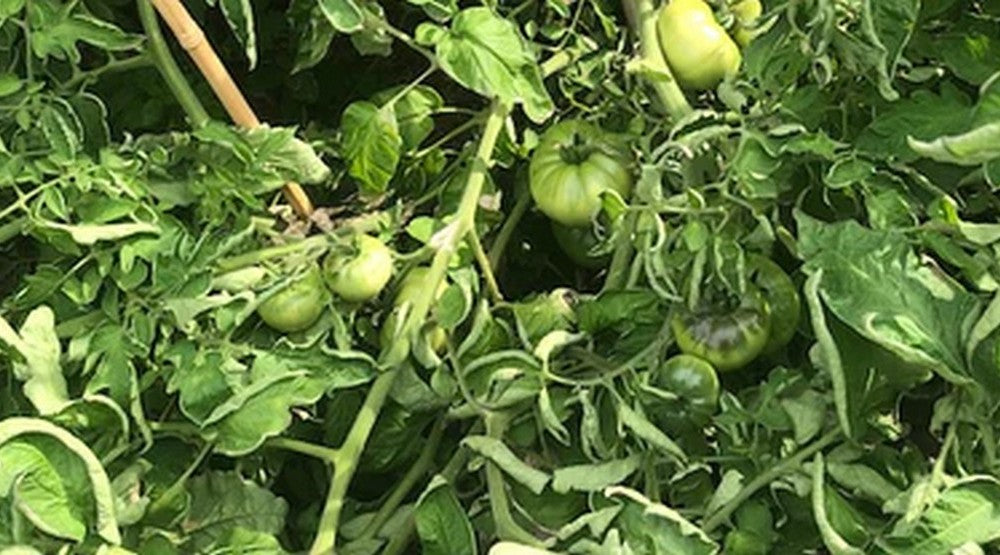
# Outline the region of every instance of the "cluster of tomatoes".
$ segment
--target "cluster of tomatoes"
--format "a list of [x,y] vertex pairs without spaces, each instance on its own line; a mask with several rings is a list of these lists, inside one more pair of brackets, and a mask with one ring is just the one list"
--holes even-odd
[[369,235],[359,234],[354,237],[352,252],[346,253],[331,250],[321,264],[315,264],[299,278],[265,299],[258,307],[258,314],[265,323],[276,330],[286,333],[302,331],[312,326],[319,318],[327,304],[328,296],[330,292],[349,302],[361,303],[375,297],[385,286],[391,277],[393,265],[392,252],[382,241]]
[[[716,410],[720,389],[717,373],[744,367],[762,354],[770,354],[787,344],[797,329],[801,304],[796,286],[780,266],[764,256],[750,255],[747,264],[748,283],[746,293],[735,303],[730,299],[703,299],[697,307],[678,306],[669,322],[679,352],[649,375],[649,385],[669,391],[681,399],[693,414],[710,414]],[[551,220],[554,238],[577,265],[597,269],[607,264],[607,258],[590,253],[596,241],[591,226],[601,212],[605,193],[627,198],[634,184],[630,150],[619,138],[584,120],[567,120],[553,125],[544,133],[531,158],[529,168],[530,192],[539,210]],[[286,334],[307,329],[319,319],[331,292],[348,302],[361,303],[376,297],[392,277],[392,252],[380,239],[359,233],[350,252],[333,251],[300,278],[263,301],[257,309],[262,320],[271,327]],[[672,0],[661,9],[658,22],[661,47],[674,76],[685,89],[711,88],[737,71],[742,60],[738,44],[745,46],[753,38],[752,25],[761,12],[760,0],[743,0],[730,8],[736,20],[730,36],[703,0]],[[402,279],[393,305],[398,307],[417,298],[428,268],[418,266]],[[428,342],[436,351],[445,343],[444,331],[438,327],[428,333]],[[384,343],[397,325],[395,311],[382,326]]]
[[[649,375],[649,385],[674,393],[693,414],[712,414],[717,406],[720,385],[717,373],[743,368],[759,356],[775,352],[789,342],[797,329],[800,313],[800,300],[795,284],[781,267],[765,256],[751,255],[747,261],[747,291],[735,302],[725,294],[701,300],[698,307],[677,306],[669,323],[679,352]],[[633,185],[629,150],[613,135],[584,120],[568,120],[552,126],[544,133],[531,159],[529,171],[531,193],[539,210],[550,218],[555,239],[575,263],[587,267],[602,267],[608,260],[589,254],[595,240],[590,226],[602,211],[602,194],[616,194],[626,199]],[[699,90],[712,88],[738,71],[741,61],[740,46],[747,46],[753,38],[753,25],[762,12],[759,0],[742,0],[729,8],[735,19],[731,35],[716,19],[712,9],[702,0],[671,0],[660,11],[658,21],[659,43],[674,77],[683,88]]]
[[[385,288],[392,276],[393,268],[393,253],[379,238],[359,233],[353,237],[353,244],[347,249],[332,249],[320,264],[314,264],[301,276],[264,299],[257,307],[257,312],[262,321],[275,330],[284,333],[294,333],[306,330],[315,324],[326,307],[331,293],[350,303],[362,303],[373,299]],[[417,266],[409,271],[400,281],[394,303],[395,308],[414,302],[420,295],[429,267]],[[446,338],[445,331],[438,326],[426,331],[426,341],[438,354],[444,349]],[[384,322],[380,339],[384,345],[391,340],[399,324],[398,311],[393,311]],[[437,293],[438,299],[447,288],[447,283],[442,283]]]

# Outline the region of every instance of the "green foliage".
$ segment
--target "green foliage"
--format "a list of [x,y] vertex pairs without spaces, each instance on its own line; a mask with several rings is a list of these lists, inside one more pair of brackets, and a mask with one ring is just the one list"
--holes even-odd
[[[652,0],[500,2],[476,7],[447,0],[185,2],[266,125],[248,131],[226,124],[223,109],[184,54],[144,0],[6,1],[0,9],[0,553],[253,553],[632,554],[802,552],[932,554],[992,552],[1000,545],[1000,466],[996,409],[1000,400],[1000,78],[1000,9],[972,0],[770,0],[752,23],[736,1],[714,0],[698,13],[745,46],[727,54],[699,92],[677,87],[678,44],[669,35]],[[280,195],[290,180],[302,184],[318,209],[299,218]],[[700,324],[670,325],[694,312],[713,315],[712,349],[688,336]],[[310,291],[293,299],[295,314],[273,308],[306,275]],[[554,185],[587,185],[587,194],[539,195]],[[371,264],[360,264],[358,236],[379,247]],[[733,355],[753,331],[752,349]],[[573,229],[552,226],[569,214]],[[751,305],[758,321],[738,318]],[[569,174],[588,160],[587,176]]]

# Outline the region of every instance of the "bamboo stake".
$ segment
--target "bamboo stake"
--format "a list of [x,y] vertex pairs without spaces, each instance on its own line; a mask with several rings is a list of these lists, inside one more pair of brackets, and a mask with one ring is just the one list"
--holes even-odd
[[[242,127],[251,129],[260,126],[260,122],[228,71],[206,38],[204,33],[179,0],[150,0],[184,49],[204,76],[234,122]],[[308,196],[298,183],[290,182],[284,186],[285,197],[300,216],[308,218],[314,209]]]

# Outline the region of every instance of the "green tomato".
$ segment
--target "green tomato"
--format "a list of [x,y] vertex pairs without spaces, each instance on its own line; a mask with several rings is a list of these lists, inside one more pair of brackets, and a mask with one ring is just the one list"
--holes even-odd
[[678,395],[698,414],[713,414],[717,408],[720,388],[718,377],[715,370],[709,362],[695,356],[684,354],[680,354],[669,359],[657,369],[653,376],[653,385],[662,387]]
[[577,227],[587,226],[601,209],[601,192],[612,190],[627,198],[632,186],[632,178],[628,166],[629,155],[625,148],[597,126],[581,120],[567,120],[554,125],[544,133],[532,156],[529,166],[530,191],[539,209],[551,219],[566,226]]
[[755,37],[756,33],[752,28],[756,21],[762,13],[762,6],[760,0],[744,0],[732,6],[731,9],[736,18],[736,27],[733,35],[737,42],[741,47],[746,48]]
[[765,354],[773,353],[787,344],[796,332],[801,314],[801,301],[795,284],[780,266],[768,258],[758,255],[751,255],[748,260],[748,270],[752,281],[763,293],[770,309],[771,323],[769,338],[763,350]]
[[596,270],[607,266],[610,260],[610,255],[593,255],[589,252],[599,243],[590,227],[567,227],[552,220],[551,227],[555,240],[571,261],[584,268]]
[[771,317],[769,308],[759,291],[749,291],[739,306],[733,308],[722,306],[703,307],[693,311],[682,309],[676,312],[671,321],[671,327],[679,349],[684,353],[703,358],[720,371],[729,371],[743,367],[759,355],[768,341]]
[[739,48],[723,27],[717,22],[711,9],[703,0],[671,0],[661,9],[658,20],[658,32],[661,49],[678,83],[683,87],[696,90],[714,89],[724,78],[738,72],[742,60]]
[[375,297],[383,289],[390,279],[393,267],[391,251],[383,242],[374,237],[362,234],[355,238],[356,253],[353,257],[345,260],[339,253],[331,252],[324,261],[323,266],[326,281],[332,291],[347,301],[356,302],[363,302]]
[[326,306],[327,293],[319,267],[315,265],[303,276],[269,297],[260,304],[257,309],[258,314],[267,325],[280,332],[289,333],[305,330],[315,323]]

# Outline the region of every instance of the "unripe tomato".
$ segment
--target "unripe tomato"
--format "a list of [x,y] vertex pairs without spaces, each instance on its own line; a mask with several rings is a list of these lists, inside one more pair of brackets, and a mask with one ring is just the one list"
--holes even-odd
[[735,74],[739,69],[742,60],[739,48],[723,27],[716,21],[710,7],[702,0],[672,0],[660,10],[658,22],[658,33],[662,51],[678,83],[683,87],[696,90],[714,89],[725,77]]
[[362,234],[356,237],[355,244],[357,251],[353,258],[344,258],[340,253],[331,252],[323,262],[324,275],[331,290],[344,299],[353,302],[363,302],[376,296],[387,285],[392,273],[392,254],[389,248],[377,238]]
[[558,245],[575,264],[584,268],[597,270],[606,266],[610,260],[610,255],[593,256],[590,252],[598,243],[598,239],[589,227],[567,227],[552,220],[551,225],[554,237]]
[[[408,302],[413,303],[423,290],[425,279],[430,269],[426,267],[415,267],[406,274],[401,280],[397,294],[394,301],[394,306],[398,307]],[[445,330],[439,326],[434,326],[426,335],[427,342],[435,352],[439,353],[443,352],[447,338]],[[397,312],[393,311],[383,324],[380,337],[382,344],[387,345],[393,338],[393,334],[398,323]],[[445,279],[439,285],[435,295],[435,300],[439,299],[448,287]]]
[[733,35],[739,45],[744,48],[748,46],[755,36],[755,32],[751,30],[754,24],[762,13],[762,6],[760,0],[744,0],[732,6],[732,11],[736,18],[736,26]]
[[705,359],[721,372],[741,368],[757,357],[763,350],[769,338],[771,320],[770,309],[760,292],[754,289],[749,291],[738,307],[714,306],[702,307],[694,311],[682,309],[672,317],[671,326],[677,345],[682,352]]
[[627,164],[629,158],[628,151],[609,134],[593,124],[580,120],[567,120],[554,125],[544,133],[532,156],[529,167],[529,177],[531,194],[540,210],[553,220],[566,226],[579,227],[588,225],[601,208],[601,192],[612,190],[626,198],[632,188],[632,177]]
[[748,259],[749,278],[763,293],[770,309],[771,317],[771,325],[768,341],[763,350],[765,354],[774,352],[787,344],[796,333],[801,313],[801,301],[795,284],[780,266],[770,259],[760,255],[751,255]]
[[257,308],[258,314],[267,325],[280,332],[289,333],[305,330],[314,324],[318,319],[325,307],[328,293],[326,289],[318,266],[314,266],[303,276],[263,301]]
[[702,415],[712,415],[716,410],[719,398],[720,384],[715,370],[710,363],[698,357],[681,353],[671,358],[661,365],[652,376],[652,385],[661,387],[678,395],[691,409],[694,413]]

